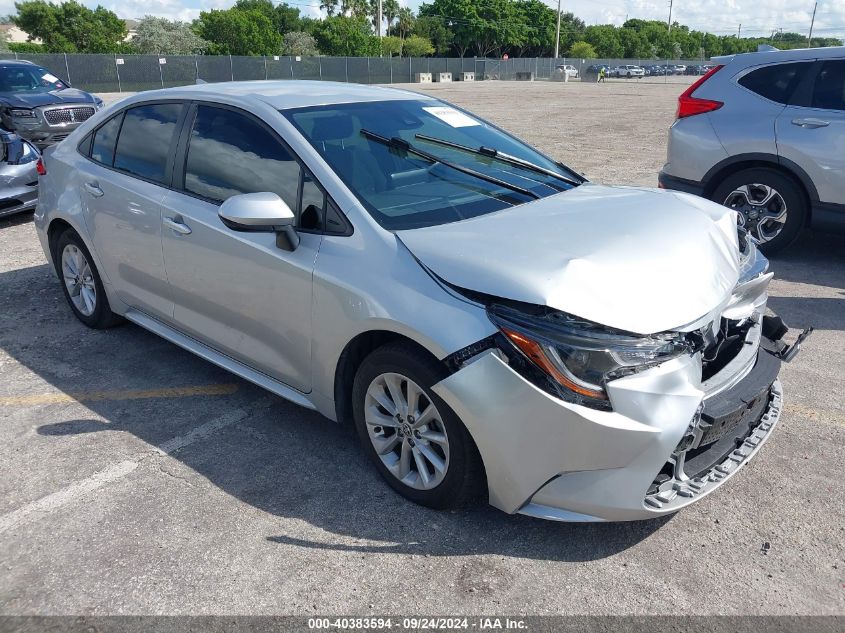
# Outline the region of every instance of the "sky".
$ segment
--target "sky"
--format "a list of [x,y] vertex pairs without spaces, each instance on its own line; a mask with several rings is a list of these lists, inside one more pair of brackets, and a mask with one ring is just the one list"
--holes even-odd
[[[721,34],[736,33],[741,23],[743,35],[758,37],[770,35],[776,29],[804,33],[808,31],[815,0],[673,0],[673,20],[696,29]],[[664,20],[668,19],[668,0],[562,0],[562,10],[572,12],[589,24],[622,24],[626,18],[657,19]],[[82,0],[83,4],[93,7],[100,3],[123,18],[139,18],[148,14],[183,20],[191,20],[197,17],[200,11],[215,8],[226,8],[234,4],[234,0],[99,0]],[[845,36],[845,0],[819,0],[813,35],[839,37]],[[288,4],[299,7],[304,15],[319,15],[319,0],[288,0]],[[14,13],[14,0],[0,0],[0,14]],[[400,0],[400,4],[406,4],[416,9],[422,0]],[[556,7],[556,0],[543,0],[551,6]]]

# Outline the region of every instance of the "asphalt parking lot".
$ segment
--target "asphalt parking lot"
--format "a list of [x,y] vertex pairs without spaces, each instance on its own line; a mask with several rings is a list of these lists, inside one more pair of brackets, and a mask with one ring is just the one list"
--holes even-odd
[[[786,407],[780,428],[751,464],[714,494],[670,519],[626,524],[559,524],[504,514],[486,506],[445,514],[414,506],[394,494],[367,463],[348,429],[271,395],[134,326],[91,332],[74,319],[44,258],[29,216],[0,221],[0,611],[4,614],[628,614],[845,614],[845,266],[845,237],[807,234],[786,254],[773,260],[772,306],[793,326],[818,328],[796,360],[782,370]],[[608,84],[481,82],[477,84],[433,85],[426,90],[479,113],[600,182],[655,185],[680,86],[618,82]]]

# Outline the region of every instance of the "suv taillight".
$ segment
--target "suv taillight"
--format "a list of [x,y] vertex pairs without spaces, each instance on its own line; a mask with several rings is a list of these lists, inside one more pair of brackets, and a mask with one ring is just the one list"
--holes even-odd
[[43,176],[47,174],[46,168],[43,162],[43,159],[39,157],[36,164],[36,169],[39,176]]
[[724,65],[718,65],[710,70],[698,80],[689,87],[678,99],[678,106],[676,114],[677,119],[683,118],[716,110],[722,107],[724,103],[719,101],[697,98],[692,96],[695,91],[713,75],[721,69]]

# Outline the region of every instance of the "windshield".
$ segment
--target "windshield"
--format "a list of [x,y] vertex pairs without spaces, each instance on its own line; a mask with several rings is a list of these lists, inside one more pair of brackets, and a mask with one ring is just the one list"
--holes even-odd
[[[379,223],[388,230],[403,230],[453,222],[489,213],[561,192],[574,186],[564,182],[568,179],[581,182],[581,178],[528,146],[481,120],[435,100],[397,100],[310,107],[281,111],[321,155]],[[533,170],[486,155],[473,153],[482,146],[532,164],[541,169]],[[465,148],[448,147],[431,139],[448,142]],[[402,142],[408,144],[416,152],[403,149]],[[455,165],[469,169],[462,172]],[[386,145],[388,138],[397,141]],[[503,181],[507,186],[489,180]]]
[[0,66],[0,92],[9,93],[32,92],[46,92],[63,89],[68,86],[57,77],[44,68],[32,65]]

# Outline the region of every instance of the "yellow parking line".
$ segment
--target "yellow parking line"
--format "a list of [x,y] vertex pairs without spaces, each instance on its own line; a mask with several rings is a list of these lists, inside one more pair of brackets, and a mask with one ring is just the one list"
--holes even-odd
[[0,397],[0,406],[28,406],[72,402],[92,402],[108,400],[124,400],[145,399],[176,398],[196,396],[208,396],[227,395],[237,392],[238,384],[215,384],[209,385],[193,386],[144,390],[127,390],[67,393],[61,392]]

